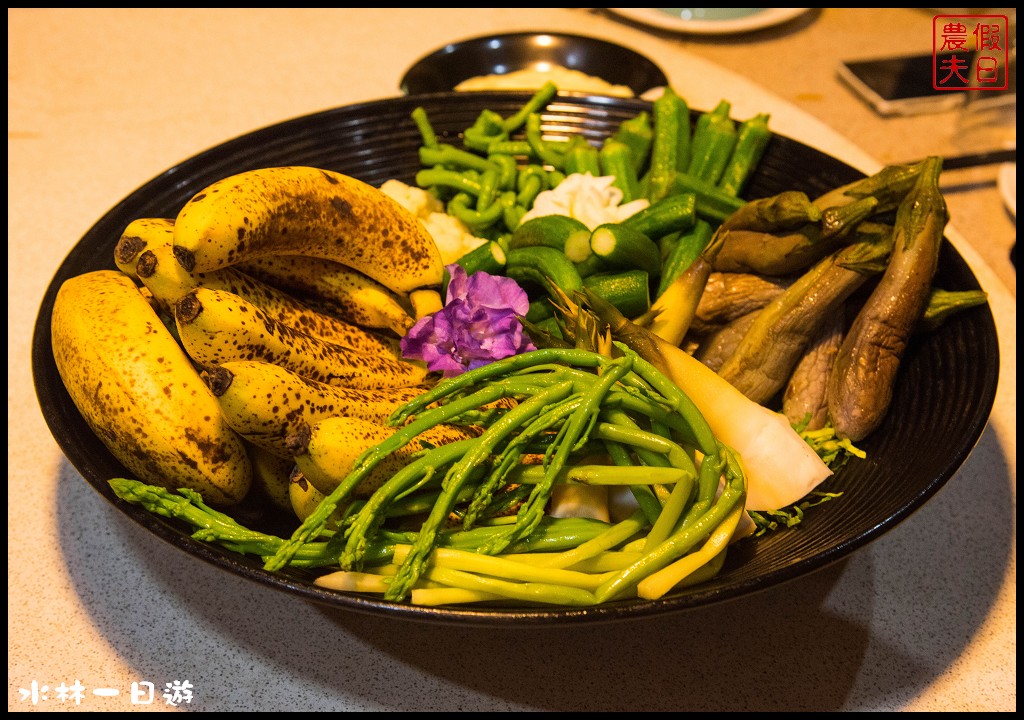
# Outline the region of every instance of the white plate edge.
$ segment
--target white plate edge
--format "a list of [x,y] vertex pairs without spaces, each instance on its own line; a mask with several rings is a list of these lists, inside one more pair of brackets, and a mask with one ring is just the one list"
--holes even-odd
[[726,20],[694,20],[690,21],[672,17],[653,8],[607,8],[613,13],[646,25],[677,32],[691,34],[716,35],[739,33],[765,28],[784,23],[807,12],[811,8],[767,8],[764,12],[741,18]]

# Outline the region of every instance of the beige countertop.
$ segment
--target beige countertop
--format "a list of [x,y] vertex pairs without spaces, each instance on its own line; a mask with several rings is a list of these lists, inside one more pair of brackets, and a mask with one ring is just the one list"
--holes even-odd
[[[60,262],[96,220],[139,186],[185,158],[249,131],[327,108],[397,95],[399,78],[413,61],[450,41],[491,32],[546,30],[591,34],[641,50],[663,67],[675,88],[701,110],[728,96],[740,116],[771,110],[774,128],[868,171],[884,163],[958,151],[954,112],[892,120],[879,118],[834,77],[839,59],[930,50],[931,11],[908,9],[816,9],[783,26],[736,37],[696,37],[651,30],[596,9],[198,9],[8,9],[9,295],[8,633],[10,710],[265,710],[570,711],[621,710],[1012,711],[1016,709],[1015,501],[1016,461],[1016,273],[1008,255],[1015,242],[1015,221],[1000,201],[994,166],[950,173],[943,182],[953,219],[950,237],[988,292],[1000,335],[1000,384],[992,417],[974,452],[941,491],[910,518],[852,556],[816,573],[729,603],[645,621],[515,632],[413,623],[319,607],[227,573],[182,554],[128,519],[97,494],[63,456],[43,418],[31,383],[30,344],[39,304]],[[159,696],[166,683],[187,681],[193,685],[192,703],[171,706]],[[57,687],[78,681],[88,690],[80,704],[58,700]],[[132,683],[157,687],[152,705],[131,703]],[[92,695],[94,688],[118,689],[117,696]]]

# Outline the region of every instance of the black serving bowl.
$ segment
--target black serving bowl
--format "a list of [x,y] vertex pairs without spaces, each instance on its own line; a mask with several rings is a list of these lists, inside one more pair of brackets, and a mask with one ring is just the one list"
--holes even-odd
[[[173,546],[168,549],[305,600],[347,610],[417,621],[514,627],[633,620],[689,610],[752,594],[816,571],[853,553],[900,523],[930,499],[957,471],[982,435],[994,401],[999,369],[999,351],[994,318],[987,305],[954,315],[934,332],[916,335],[906,351],[891,407],[880,428],[861,444],[868,458],[842,466],[820,489],[843,493],[841,498],[809,510],[800,525],[742,541],[731,549],[722,571],[710,581],[670,593],[659,600],[626,599],[594,607],[419,607],[316,586],[312,572],[291,568],[275,573],[266,571],[260,558],[241,555],[192,538],[191,528],[118,499],[106,481],[130,475],[89,428],[71,400],[56,369],[51,342],[50,317],[56,292],[66,278],[97,269],[114,269],[114,248],[125,226],[141,217],[172,217],[197,192],[225,176],[262,167],[306,164],[345,173],[376,186],[391,178],[411,183],[420,165],[418,150],[423,139],[410,113],[423,107],[438,135],[453,143],[485,108],[508,117],[530,99],[530,93],[471,93],[401,97],[328,110],[254,131],[189,158],[140,186],[96,222],[58,267],[41,304],[33,338],[32,363],[36,391],[45,420],[66,457],[88,483],[126,515]],[[841,161],[793,139],[775,135],[744,193],[749,200],[795,189],[815,196],[864,175]],[[596,143],[610,136],[622,122],[652,108],[646,101],[601,96],[561,96],[542,112],[543,129],[552,136],[580,134]],[[978,290],[978,281],[951,243],[943,242],[935,285],[950,290]],[[280,514],[255,505],[231,513],[252,528],[277,534],[290,533],[297,521],[283,528]]]
[[421,58],[408,69],[400,81],[400,90],[407,94],[431,93],[452,91],[464,80],[482,75],[503,74],[526,69],[544,70],[551,65],[557,65],[597,77],[616,85],[628,86],[638,96],[651,89],[669,85],[665,73],[651,60],[639,52],[618,44],[596,38],[572,34],[543,32],[520,32],[508,34],[480,36],[449,44]]

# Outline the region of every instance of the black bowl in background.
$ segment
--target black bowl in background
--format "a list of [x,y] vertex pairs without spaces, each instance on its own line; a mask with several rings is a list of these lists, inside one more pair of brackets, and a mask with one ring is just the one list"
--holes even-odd
[[636,51],[614,43],[586,36],[561,33],[537,32],[521,32],[509,34],[481,36],[449,44],[423,57],[410,67],[400,81],[400,88],[406,95],[452,91],[463,81],[476,76],[507,73],[528,69],[544,69],[545,64],[554,64],[595,76],[613,84],[627,86],[638,96],[651,89],[668,85],[667,76],[653,61]]

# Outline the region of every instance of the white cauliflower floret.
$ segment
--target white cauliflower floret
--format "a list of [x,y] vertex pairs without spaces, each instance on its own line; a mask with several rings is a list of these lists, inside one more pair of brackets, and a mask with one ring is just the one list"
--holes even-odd
[[455,262],[468,252],[488,241],[485,239],[473,236],[466,226],[458,219],[444,213],[435,212],[430,214],[423,222],[438,247],[445,265]]
[[575,173],[569,175],[553,189],[541,192],[535,200],[532,209],[522,218],[521,222],[543,215],[566,215],[581,221],[591,230],[605,223],[619,223],[649,205],[648,199],[640,199],[622,204],[623,194],[621,190],[613,185],[615,178],[611,176],[594,177],[590,173],[582,174]]
[[435,242],[439,250],[444,264],[447,265],[455,262],[468,252],[487,242],[488,240],[474,236],[460,220],[445,213],[443,203],[428,192],[420,188],[410,186],[400,181],[392,179],[385,182],[380,189],[418,217]]
[[397,180],[389,179],[379,189],[414,214],[424,220],[432,212],[443,212],[444,208],[439,200],[423,189],[411,186]]

